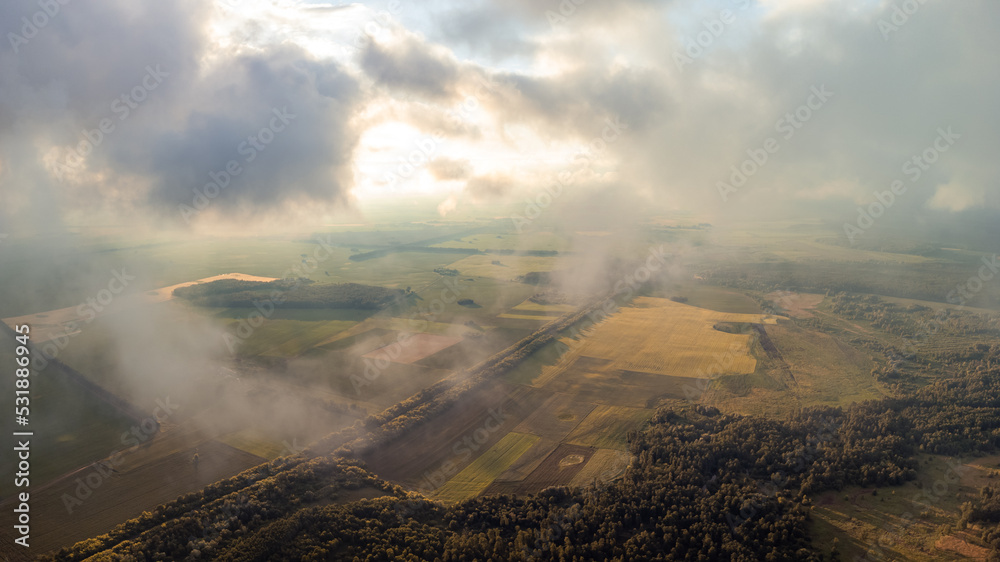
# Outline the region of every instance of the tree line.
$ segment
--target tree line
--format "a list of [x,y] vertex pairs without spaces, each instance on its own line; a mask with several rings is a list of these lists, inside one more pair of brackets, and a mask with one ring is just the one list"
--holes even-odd
[[231,308],[252,308],[265,301],[275,302],[286,308],[380,309],[405,297],[407,291],[353,283],[331,284],[316,284],[310,279],[283,279],[267,282],[235,280],[226,279],[174,289],[174,295],[187,300],[198,306]]

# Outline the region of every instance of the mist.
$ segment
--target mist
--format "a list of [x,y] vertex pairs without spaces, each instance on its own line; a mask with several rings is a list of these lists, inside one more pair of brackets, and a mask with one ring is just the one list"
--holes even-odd
[[[998,3],[931,0],[626,0],[618,2],[358,2],[248,0],[52,3],[0,5],[5,44],[0,49],[0,320],[29,339],[21,344],[37,391],[37,509],[54,514],[38,533],[47,553],[76,544],[90,557],[99,547],[80,543],[180,497],[188,512],[217,513],[214,483],[226,481],[242,503],[251,479],[301,483],[294,493],[267,493],[290,502],[259,509],[282,519],[302,506],[337,509],[354,501],[396,502],[396,510],[409,493],[446,503],[592,486],[616,464],[660,474],[633,446],[685,416],[707,436],[718,413],[780,423],[873,401],[914,399],[944,374],[988,372],[1000,303],[996,251],[1000,208]],[[314,489],[298,480],[323,463],[365,481]],[[244,517],[238,540],[252,543],[260,520]],[[893,458],[879,465],[907,475],[912,458]],[[194,536],[164,558],[203,551]],[[231,535],[201,540],[223,552]],[[13,363],[18,332],[0,358]],[[116,512],[116,495],[135,501]],[[7,484],[0,503],[17,497]],[[886,485],[858,478],[851,486]]]

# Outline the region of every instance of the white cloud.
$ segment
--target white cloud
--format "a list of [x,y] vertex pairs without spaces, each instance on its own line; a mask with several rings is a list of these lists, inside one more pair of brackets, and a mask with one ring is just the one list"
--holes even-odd
[[939,186],[936,190],[932,198],[927,201],[926,206],[931,209],[938,210],[944,210],[956,212],[982,205],[984,203],[985,189],[974,187],[959,183],[952,182],[948,184]]

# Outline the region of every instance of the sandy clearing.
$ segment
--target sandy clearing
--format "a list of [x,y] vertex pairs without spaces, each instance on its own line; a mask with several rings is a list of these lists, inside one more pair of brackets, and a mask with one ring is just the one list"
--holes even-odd
[[826,295],[805,293],[793,293],[781,291],[775,291],[765,296],[780,309],[785,311],[791,316],[795,318],[812,318],[814,315],[811,311],[817,307],[824,299]]

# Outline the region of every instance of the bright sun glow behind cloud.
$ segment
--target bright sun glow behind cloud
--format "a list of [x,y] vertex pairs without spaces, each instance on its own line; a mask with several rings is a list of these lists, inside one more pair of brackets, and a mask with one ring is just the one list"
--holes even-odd
[[[690,210],[718,216],[791,215],[803,209],[848,215],[902,175],[899,165],[922,150],[941,126],[962,134],[960,144],[914,178],[892,213],[968,213],[998,207],[999,83],[991,61],[999,47],[1000,3],[933,0],[623,0],[612,2],[401,0],[343,3],[338,0],[174,0],[163,2],[100,0],[61,11],[49,26],[0,53],[0,155],[0,221],[28,222],[28,212],[85,222],[95,212],[151,218],[179,226],[262,217],[280,223],[292,215],[349,213],[357,200],[404,200],[472,216],[490,207],[518,207],[558,181],[565,185],[562,207],[603,197],[623,205]],[[781,146],[741,187],[736,204],[720,196],[719,185],[773,136]],[[252,164],[241,145],[271,127],[272,111],[287,107],[297,117],[291,127],[267,131],[266,151],[255,150]],[[247,170],[210,200],[199,192],[234,159]],[[0,2],[2,21],[21,22],[37,11],[37,2]],[[836,92],[829,102],[810,103],[813,87]],[[776,124],[805,114],[787,136]],[[197,218],[178,211],[202,201]],[[127,92],[128,114],[113,108]],[[624,132],[609,134],[606,123],[621,123]],[[553,23],[552,10],[566,13]]]

